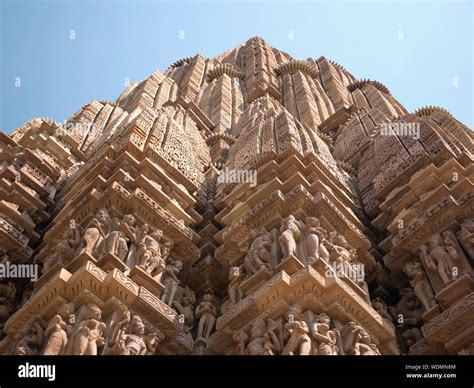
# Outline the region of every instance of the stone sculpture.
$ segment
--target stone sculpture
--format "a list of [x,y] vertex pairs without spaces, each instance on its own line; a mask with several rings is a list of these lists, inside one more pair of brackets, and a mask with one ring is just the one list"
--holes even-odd
[[320,313],[314,320],[310,325],[310,329],[311,335],[315,342],[315,354],[322,355],[338,355],[338,349],[337,342],[339,334],[337,329],[330,329],[331,320],[329,316],[324,313]]
[[244,277],[242,269],[239,267],[231,267],[229,270],[229,283],[228,288],[229,302],[228,307],[231,307],[238,303],[243,297],[243,292],[240,287],[240,286]]
[[137,240],[137,248],[136,255],[137,259],[135,264],[147,272],[150,276],[154,277],[162,273],[165,268],[166,264],[161,251],[160,242],[163,235],[162,231],[158,229],[154,229],[150,231],[148,225],[144,224],[138,233]]
[[98,249],[101,254],[105,254],[109,253],[113,254],[123,261],[126,261],[129,251],[129,242],[134,243],[136,239],[136,235],[135,226],[136,220],[134,216],[130,214],[126,214],[121,221],[117,218],[112,219],[112,231],[107,234]]
[[246,275],[249,277],[256,273],[262,269],[266,269],[270,270],[270,255],[269,251],[272,243],[271,237],[264,227],[257,229],[252,229],[250,232],[252,242],[244,258],[244,266]]
[[292,214],[290,216],[282,220],[280,230],[280,235],[278,240],[284,257],[291,255],[297,256],[297,242],[299,241],[301,234],[301,226],[299,222],[295,218]]
[[453,264],[451,255],[443,244],[442,239],[440,234],[435,234],[429,238],[429,244],[431,249],[428,255],[426,248],[420,248],[420,255],[426,268],[436,274],[445,286],[453,280],[454,280],[453,275],[455,273],[454,269],[455,265]]
[[286,344],[282,352],[283,355],[309,355],[311,351],[311,340],[308,334],[309,332],[308,326],[304,320],[302,313],[301,308],[297,303],[296,305],[291,306],[287,314],[287,321],[284,327]]
[[105,340],[103,336],[106,326],[104,322],[102,322],[102,314],[100,309],[96,304],[92,304],[85,306],[83,318],[79,323],[72,336],[72,355],[98,355],[98,347],[99,347],[105,344]]
[[327,232],[320,226],[320,221],[315,217],[306,217],[305,222],[304,238],[305,244],[305,252],[307,259],[308,264],[309,264],[320,258],[326,262],[329,258],[329,254],[324,244],[325,240],[327,236]]
[[[419,262],[414,262],[412,263],[407,263],[404,268],[404,272],[410,279],[410,283],[414,290],[415,294],[421,302],[425,310],[428,310],[436,304],[435,297],[431,286]],[[426,252],[423,247],[420,250],[420,256],[424,261],[424,256]]]
[[345,354],[354,355],[381,355],[376,345],[372,342],[370,337],[366,330],[359,325],[355,322],[348,322],[344,327],[341,332],[343,339],[343,343]]
[[9,282],[5,284],[0,284],[0,334],[2,333],[3,327],[10,315],[13,311],[14,306],[13,302],[15,298],[16,293],[16,289],[12,282]]
[[182,316],[182,320],[184,331],[187,332],[191,331],[194,321],[194,306],[196,302],[195,294],[192,290],[187,287],[183,290],[183,294],[180,299],[173,302],[173,306],[178,312]]
[[180,281],[179,282],[178,276],[182,268],[182,261],[178,260],[174,261],[170,260],[169,261],[165,268],[164,273],[164,284],[165,288],[161,296],[161,300],[167,304],[167,305],[172,306]]
[[71,303],[66,303],[58,309],[56,316],[55,314],[48,323],[47,327],[44,333],[45,337],[48,337],[43,353],[45,355],[60,355],[65,351],[68,341],[68,337],[71,333],[73,328],[69,321],[71,316],[74,312],[74,305]]
[[43,269],[43,273],[48,272],[54,265],[59,264],[65,266],[67,266],[74,257],[77,249],[79,247],[81,240],[80,232],[79,227],[75,226],[65,230],[62,235],[61,239],[57,240],[56,243],[55,248],[53,252],[44,263]]
[[210,293],[206,293],[203,297],[203,301],[197,306],[195,314],[198,320],[198,324],[197,339],[202,339],[207,341],[214,327],[216,321],[217,313],[215,306],[213,302],[213,295]]

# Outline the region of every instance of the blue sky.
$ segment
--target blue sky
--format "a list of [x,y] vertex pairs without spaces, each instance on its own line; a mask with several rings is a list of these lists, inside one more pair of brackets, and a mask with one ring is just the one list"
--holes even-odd
[[[132,1],[0,0],[0,83],[0,129],[8,133],[33,117],[48,117],[62,122],[92,99],[115,100],[122,90],[127,79],[140,81],[158,69],[163,71],[175,60],[198,53],[211,58],[257,35],[298,59],[317,58],[322,55],[341,64],[356,77],[375,79],[386,85],[397,99],[411,112],[423,105],[440,105],[447,109],[468,126],[473,127],[473,5],[471,1],[420,1],[416,2],[346,1],[211,1]],[[183,31],[184,39],[179,38]]]

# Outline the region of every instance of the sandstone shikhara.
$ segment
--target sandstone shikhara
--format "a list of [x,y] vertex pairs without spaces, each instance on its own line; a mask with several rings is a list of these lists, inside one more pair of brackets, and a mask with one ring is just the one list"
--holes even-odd
[[297,60],[257,37],[211,60],[200,55],[175,61],[164,73],[157,71],[139,84],[131,83],[115,101],[92,101],[62,124],[46,118],[31,120],[8,135],[0,132],[0,265],[39,265],[38,281],[22,277],[3,278],[0,285],[0,353],[22,355],[133,355],[137,354],[312,355],[474,354],[474,264],[473,132],[441,107],[424,107],[409,113],[379,81],[355,79],[345,68],[325,58]]

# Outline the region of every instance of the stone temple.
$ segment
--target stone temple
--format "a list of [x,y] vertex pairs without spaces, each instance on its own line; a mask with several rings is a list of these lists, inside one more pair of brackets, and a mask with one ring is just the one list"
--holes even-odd
[[32,119],[9,135],[0,134],[0,354],[53,355],[216,354],[221,355],[313,355],[474,354],[474,263],[473,132],[441,107],[422,107],[411,113],[378,81],[357,79],[342,66],[325,58],[297,60],[257,37],[212,59],[198,55],[176,61],[164,73],[157,71],[141,82],[129,85],[115,101],[91,101],[62,124],[46,118]]

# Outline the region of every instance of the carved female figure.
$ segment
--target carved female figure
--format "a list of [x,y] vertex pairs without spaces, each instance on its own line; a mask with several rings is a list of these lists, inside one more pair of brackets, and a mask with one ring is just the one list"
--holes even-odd
[[[404,268],[404,273],[409,277],[411,286],[413,287],[415,294],[418,298],[422,304],[426,311],[428,310],[436,304],[435,297],[430,284],[427,278],[425,273],[422,268],[420,263],[415,262],[413,263],[407,263]],[[426,255],[426,246],[422,246],[420,249],[420,255],[423,261],[423,256]]]
[[86,253],[90,255],[94,255],[99,245],[102,241],[111,231],[111,219],[106,209],[103,208],[98,210],[95,217],[91,220],[87,226],[83,236],[83,247],[81,253]]
[[145,223],[142,227],[137,238],[137,250],[136,255],[138,259],[136,265],[145,270],[151,276],[157,275],[163,271],[165,267],[165,262],[162,257],[160,243],[163,233],[160,229],[154,229],[149,233],[149,228]]
[[446,231],[442,233],[443,243],[445,248],[448,253],[449,257],[448,262],[448,267],[451,268],[451,278],[456,278],[461,271],[460,266],[460,256],[458,251],[458,247],[456,243],[454,233],[450,231]]
[[103,345],[105,341],[102,335],[107,326],[101,320],[101,310],[96,304],[92,304],[85,307],[87,308],[85,317],[79,325],[75,333],[72,352],[73,355],[97,355],[98,347]]
[[178,278],[178,274],[179,274],[182,268],[182,261],[178,260],[175,262],[171,261],[166,265],[164,272],[164,284],[165,288],[161,296],[161,300],[168,305],[172,306],[174,299],[176,293],[180,282]]
[[423,257],[424,263],[428,269],[434,272],[437,272],[443,284],[446,285],[452,281],[452,271],[451,258],[449,254],[445,248],[442,244],[441,237],[439,234],[435,234],[429,238],[429,244],[431,248],[431,252],[427,255],[424,254]]
[[121,342],[123,340],[124,351],[120,355],[144,355],[147,351],[147,347],[144,336],[145,336],[145,327],[142,320],[139,316],[134,315],[131,320],[129,330],[126,334],[122,334]]
[[278,240],[284,257],[291,255],[296,256],[297,250],[297,241],[299,241],[301,233],[301,226],[299,222],[295,218],[292,214],[290,216],[282,220],[280,230],[280,235]]
[[134,216],[130,214],[124,216],[122,220],[114,219],[112,231],[107,235],[102,243],[103,244],[99,249],[102,254],[107,253],[111,253],[115,255],[121,260],[125,260],[129,251],[128,242],[134,243],[136,239],[135,226],[136,220]]
[[231,267],[229,270],[229,283],[228,287],[229,301],[230,301],[228,307],[231,307],[238,303],[243,297],[243,292],[240,287],[243,277],[241,269],[238,267]]
[[68,336],[72,330],[72,326],[67,322],[74,311],[74,305],[71,303],[66,303],[61,306],[56,315],[53,316],[49,322],[44,334],[49,337],[43,351],[43,355],[57,355],[62,354],[66,347],[68,340]]
[[262,228],[258,229],[253,229],[250,231],[252,242],[245,256],[244,263],[245,271],[248,276],[250,276],[256,273],[261,269],[265,268],[270,270],[270,260],[271,258],[269,252],[272,242],[270,235],[263,226]]
[[304,233],[304,246],[308,264],[313,262],[320,257],[326,261],[329,257],[327,250],[323,243],[324,240],[328,233],[320,226],[320,221],[315,217],[308,217],[304,220],[306,221],[306,225]]
[[42,323],[40,319],[36,318],[29,322],[23,330],[19,332],[15,338],[18,340],[13,353],[15,355],[38,355],[43,346],[44,340],[44,331]]
[[250,341],[246,348],[246,353],[249,355],[263,355],[265,352],[265,341],[264,337],[267,329],[264,319],[258,316],[252,323],[250,330]]
[[208,293],[203,296],[203,300],[198,306],[196,310],[196,316],[199,320],[198,327],[197,339],[203,339],[207,341],[214,327],[216,320],[217,312],[213,302],[213,298],[212,294]]
[[80,232],[78,227],[73,227],[65,230],[62,235],[62,238],[56,241],[56,243],[54,251],[49,258],[45,260],[43,267],[42,273],[48,272],[54,265],[58,263],[64,266],[68,265],[71,260],[73,259],[77,248],[79,247],[81,240]]

